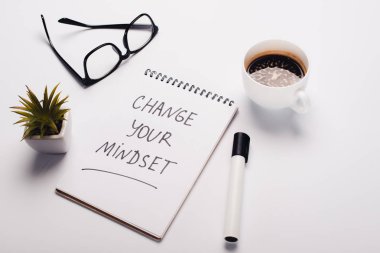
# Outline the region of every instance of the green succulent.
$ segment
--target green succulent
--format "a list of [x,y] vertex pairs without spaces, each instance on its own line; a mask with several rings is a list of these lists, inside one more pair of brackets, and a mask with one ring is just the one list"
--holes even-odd
[[14,113],[21,115],[21,119],[13,124],[20,124],[25,127],[22,139],[28,138],[35,135],[39,135],[40,137],[58,134],[61,129],[63,120],[67,120],[64,117],[69,110],[60,108],[66,101],[67,103],[68,96],[60,99],[61,92],[55,94],[57,88],[59,85],[58,83],[48,95],[48,90],[46,85],[44,91],[43,100],[40,101],[34,93],[26,86],[29,100],[19,96],[22,106],[18,106],[10,107]]

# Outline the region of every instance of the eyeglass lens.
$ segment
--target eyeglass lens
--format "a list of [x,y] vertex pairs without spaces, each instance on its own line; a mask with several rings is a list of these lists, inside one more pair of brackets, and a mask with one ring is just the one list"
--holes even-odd
[[[115,67],[120,61],[121,56],[115,48],[111,45],[106,45],[99,48],[89,55],[86,64],[88,74],[91,79],[99,79],[107,75],[111,71],[115,68]],[[130,28],[127,32],[126,38],[127,38],[129,50],[133,53],[135,51],[140,49],[146,45],[149,41],[153,35],[153,31],[154,27],[150,18],[144,15],[132,23],[131,24]]]
[[88,58],[86,64],[88,74],[91,79],[97,79],[102,77],[106,75],[119,63],[120,57],[120,56],[116,49],[111,45],[106,45],[102,47],[93,52]]
[[[150,40],[153,35],[153,25],[151,19],[145,15],[143,15],[133,23],[131,24],[131,28],[128,30],[127,35],[127,39],[129,48],[131,52],[138,50],[144,46]],[[136,25],[137,30],[132,26]],[[142,26],[137,26],[137,25],[141,25]]]

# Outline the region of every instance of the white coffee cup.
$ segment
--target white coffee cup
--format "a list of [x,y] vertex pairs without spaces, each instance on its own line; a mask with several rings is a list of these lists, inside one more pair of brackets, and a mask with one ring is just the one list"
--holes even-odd
[[[299,113],[304,113],[308,111],[310,104],[310,102],[305,90],[309,74],[309,62],[305,53],[297,46],[289,42],[281,40],[267,40],[259,43],[250,48],[245,55],[243,67],[243,81],[246,92],[249,98],[259,105],[269,109],[280,109],[289,107]],[[299,80],[291,85],[279,87],[274,87],[259,83],[251,77],[247,71],[248,68],[254,59],[269,54],[279,54],[288,56],[299,63],[304,71],[304,76]]]

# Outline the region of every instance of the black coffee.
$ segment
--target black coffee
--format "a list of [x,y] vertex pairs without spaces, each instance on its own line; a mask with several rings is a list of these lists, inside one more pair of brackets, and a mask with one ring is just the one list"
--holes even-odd
[[288,56],[283,55],[279,54],[270,54],[261,56],[253,60],[251,64],[248,67],[247,71],[254,80],[260,83],[268,86],[277,87],[282,87],[290,85],[295,83],[305,76],[305,74],[300,64],[295,60]]

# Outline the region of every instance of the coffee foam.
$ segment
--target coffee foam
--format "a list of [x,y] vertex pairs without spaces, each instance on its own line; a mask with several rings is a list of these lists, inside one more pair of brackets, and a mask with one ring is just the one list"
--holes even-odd
[[248,73],[248,69],[252,62],[257,59],[264,56],[269,55],[280,55],[288,57],[292,59],[299,64],[302,69],[303,72],[306,76],[306,74],[308,70],[304,62],[295,54],[291,52],[283,50],[267,50],[259,53],[257,53],[246,59],[245,58],[244,65],[245,69]]
[[[283,87],[291,85],[299,81],[306,73],[306,69],[304,65],[295,55],[289,52],[276,50],[267,51],[257,54],[250,58],[249,64],[246,68],[247,73],[249,74],[251,78],[260,83],[267,86],[276,87]],[[246,61],[245,64],[246,66],[248,61]]]

